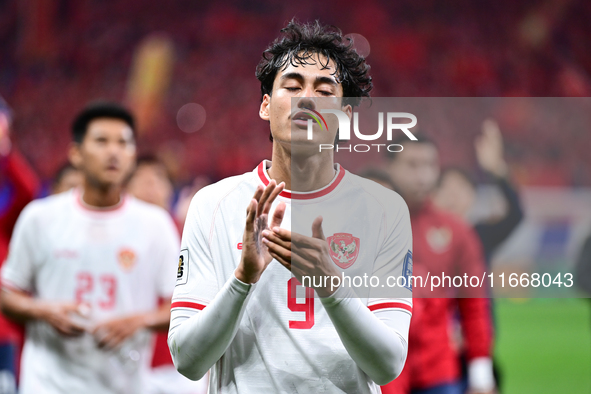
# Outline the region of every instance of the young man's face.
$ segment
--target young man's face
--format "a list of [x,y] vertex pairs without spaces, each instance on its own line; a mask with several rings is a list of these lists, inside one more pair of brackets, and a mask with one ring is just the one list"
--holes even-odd
[[[342,85],[335,79],[335,66],[333,61],[329,62],[327,68],[323,68],[321,64],[326,64],[326,58],[321,55],[315,55],[307,62],[312,64],[287,65],[287,67],[278,71],[274,81],[272,94],[264,96],[260,109],[261,118],[270,122],[271,131],[274,141],[284,145],[288,145],[293,149],[302,149],[317,152],[319,144],[332,144],[335,138],[338,125],[336,116],[329,114],[322,115],[328,124],[328,130],[321,130],[317,123],[313,121],[313,139],[308,141],[308,120],[312,109],[318,111],[323,108],[339,109],[351,116],[351,109],[349,105],[343,106],[343,92]],[[298,99],[292,111],[292,98]]]
[[106,187],[121,186],[132,171],[135,161],[135,143],[131,128],[122,120],[110,118],[97,118],[89,123],[83,141],[79,144],[74,144],[70,152],[70,157],[72,164],[83,172],[86,182],[101,188]]
[[454,213],[465,218],[471,209],[475,201],[476,195],[474,188],[470,182],[461,174],[455,171],[449,171],[442,177],[440,185],[437,189],[434,196],[434,201],[440,208]]
[[424,202],[429,196],[436,185],[439,175],[438,153],[436,147],[429,143],[405,143],[403,151],[396,153],[396,157],[392,160],[389,166],[388,171],[395,185],[396,189],[406,201],[408,205],[418,205]]

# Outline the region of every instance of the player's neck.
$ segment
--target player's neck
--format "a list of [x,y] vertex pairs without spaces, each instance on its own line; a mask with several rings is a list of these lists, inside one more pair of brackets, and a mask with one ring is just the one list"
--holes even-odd
[[328,154],[319,154],[308,156],[293,156],[289,150],[274,147],[272,157],[272,166],[268,173],[270,178],[276,180],[277,183],[285,182],[285,189],[298,192],[307,192],[320,189],[326,186],[333,180],[335,173],[333,156]]
[[103,208],[117,206],[121,201],[122,187],[116,186],[102,188],[91,185],[87,182],[83,186],[83,193],[81,197],[84,204],[92,207]]

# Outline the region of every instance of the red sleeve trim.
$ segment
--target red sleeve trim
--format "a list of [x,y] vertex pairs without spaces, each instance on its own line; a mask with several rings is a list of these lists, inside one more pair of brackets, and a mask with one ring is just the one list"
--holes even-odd
[[23,292],[31,296],[31,292],[23,288],[8,280],[2,278],[1,283],[1,287],[11,291]]
[[396,302],[390,302],[386,303],[381,303],[372,305],[368,307],[371,312],[382,309],[387,309],[394,308],[403,309],[411,313],[412,313],[412,306],[409,305],[404,303]]
[[178,308],[188,308],[193,309],[202,310],[207,306],[205,305],[193,302],[173,302],[171,305],[171,309]]

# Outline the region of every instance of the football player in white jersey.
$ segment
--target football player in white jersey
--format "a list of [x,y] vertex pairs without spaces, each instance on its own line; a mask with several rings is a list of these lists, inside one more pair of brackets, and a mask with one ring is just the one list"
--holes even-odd
[[[302,288],[306,276],[331,277],[369,273],[381,278],[407,276],[412,270],[412,238],[408,209],[400,196],[376,183],[354,175],[335,163],[332,151],[318,149],[318,144],[334,142],[336,126],[315,134],[312,141],[307,141],[307,121],[321,98],[327,98],[349,116],[352,112],[351,102],[368,95],[372,85],[365,62],[336,28],[291,21],[282,34],[264,53],[257,70],[263,94],[259,117],[269,122],[273,144],[272,162],[264,161],[252,172],[226,179],[200,190],[192,201],[183,233],[177,279],[173,300],[168,342],[177,369],[191,379],[198,379],[210,369],[210,393],[380,393],[379,385],[387,383],[400,374],[406,360],[408,331],[412,310],[411,288],[402,288],[394,298],[373,294],[371,290],[362,297],[356,297],[356,289],[324,283]],[[292,111],[292,99],[297,100],[297,108]]]
[[85,180],[82,187],[32,202],[25,208],[17,222],[6,262],[3,266],[1,304],[3,313],[28,325],[21,366],[20,394],[110,393],[144,393],[143,378],[151,360],[152,329],[166,329],[169,322],[170,302],[158,307],[159,297],[169,300],[174,286],[174,273],[179,241],[175,226],[167,212],[160,208],[135,199],[123,193],[123,186],[135,163],[134,121],[131,114],[117,104],[96,103],[83,110],[73,123],[73,141],[69,155],[74,166],[82,171]]

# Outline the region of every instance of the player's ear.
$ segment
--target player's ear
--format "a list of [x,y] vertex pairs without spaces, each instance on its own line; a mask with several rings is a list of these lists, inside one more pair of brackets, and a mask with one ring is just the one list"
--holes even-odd
[[352,117],[352,106],[349,104],[347,104],[342,107],[342,111],[345,112],[345,113],[348,117],[350,120]]
[[72,142],[70,145],[68,153],[68,158],[70,162],[76,169],[80,169],[83,161],[82,156],[80,150],[80,144],[76,143],[77,142]]
[[269,107],[270,102],[270,98],[269,94],[265,94],[261,103],[259,112],[259,116],[264,120],[268,121],[270,120]]

